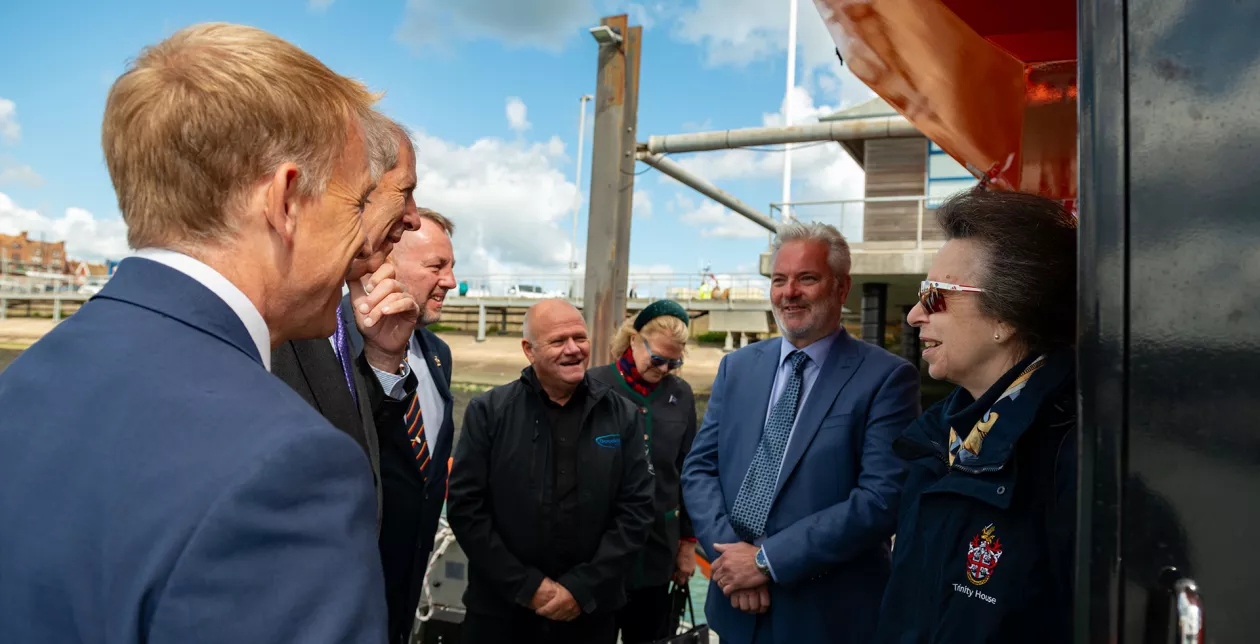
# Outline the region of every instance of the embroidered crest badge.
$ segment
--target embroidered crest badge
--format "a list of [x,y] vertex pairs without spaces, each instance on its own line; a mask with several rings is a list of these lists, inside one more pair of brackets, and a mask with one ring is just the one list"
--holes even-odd
[[1001,543],[995,534],[995,528],[994,524],[989,524],[981,533],[975,536],[968,546],[967,561],[967,578],[973,585],[982,586],[990,580],[1003,552]]

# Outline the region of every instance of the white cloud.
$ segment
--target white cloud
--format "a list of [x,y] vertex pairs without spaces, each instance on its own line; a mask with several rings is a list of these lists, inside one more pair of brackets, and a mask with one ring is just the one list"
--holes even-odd
[[702,237],[741,239],[767,238],[768,231],[744,217],[734,213],[714,201],[705,200],[698,205],[690,198],[682,195],[676,195],[674,209],[683,213],[679,216],[681,221],[697,229]]
[[37,240],[41,235],[48,241],[65,240],[67,254],[73,258],[97,261],[105,259],[118,259],[129,254],[126,238],[126,228],[122,219],[99,219],[87,210],[75,207],[67,208],[62,217],[54,219],[45,216],[37,211],[20,207],[5,194],[0,192],[0,234],[16,235],[24,231]]
[[[701,47],[707,65],[742,67],[754,62],[769,59],[786,62],[787,54],[789,6],[787,0],[698,0],[693,7],[680,13],[674,25],[673,34],[674,39]],[[818,11],[810,0],[798,0],[797,84],[829,98],[845,108],[875,95],[841,64],[835,53],[835,44]]]
[[505,111],[511,130],[521,133],[531,128],[531,124],[527,117],[527,105],[518,97],[509,97],[506,102]]
[[628,267],[630,276],[667,275],[673,275],[681,272],[674,267],[667,264],[660,264],[640,265],[632,264]]
[[417,169],[416,202],[451,217],[458,227],[454,241],[458,264],[456,272],[471,275],[514,273],[564,273],[569,257],[572,208],[578,190],[569,178],[564,144],[556,136],[545,142],[510,142],[495,138],[483,138],[468,146],[457,145],[416,129]]
[[17,120],[15,103],[9,99],[0,98],[0,141],[12,145],[19,142],[21,134],[21,130]]
[[20,185],[28,187],[40,187],[43,183],[43,178],[29,165],[20,164],[11,157],[0,156],[0,186],[7,185]]
[[653,213],[653,205],[650,195],[645,191],[636,189],[633,194],[632,217],[637,218],[651,218]]
[[334,0],[308,0],[308,9],[317,12],[323,12],[336,1]]
[[[673,35],[680,40],[704,47],[706,64],[715,65],[743,65],[769,57],[786,58],[789,6],[787,0],[697,0],[695,6],[678,16]],[[810,0],[799,0],[798,5],[798,61],[808,68],[837,60],[834,53],[835,45],[821,17]]]
[[397,39],[417,49],[430,48],[449,49],[454,42],[489,38],[501,41],[509,45],[535,47],[555,51],[562,50],[567,39],[580,33],[583,27],[594,25],[598,18],[593,0],[461,0],[454,2],[439,0],[408,0],[401,25],[396,34]]

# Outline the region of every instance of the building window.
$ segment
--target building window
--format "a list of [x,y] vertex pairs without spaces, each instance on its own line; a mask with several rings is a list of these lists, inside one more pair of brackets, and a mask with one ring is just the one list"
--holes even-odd
[[978,180],[966,170],[966,168],[933,142],[929,141],[925,192],[927,197],[927,208],[936,208],[948,197],[959,192],[964,191],[978,184]]

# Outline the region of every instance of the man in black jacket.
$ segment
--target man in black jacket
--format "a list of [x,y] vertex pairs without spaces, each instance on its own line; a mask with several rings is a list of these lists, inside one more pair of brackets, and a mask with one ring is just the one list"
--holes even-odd
[[522,346],[531,364],[517,381],[494,389],[474,399],[467,409],[450,476],[448,517],[459,544],[469,558],[470,572],[463,602],[468,612],[462,629],[465,643],[531,642],[600,644],[616,642],[615,612],[625,601],[624,574],[648,535],[653,516],[653,484],[643,439],[637,429],[636,408],[605,384],[585,377],[590,345],[582,315],[565,300],[543,300],[526,312]]

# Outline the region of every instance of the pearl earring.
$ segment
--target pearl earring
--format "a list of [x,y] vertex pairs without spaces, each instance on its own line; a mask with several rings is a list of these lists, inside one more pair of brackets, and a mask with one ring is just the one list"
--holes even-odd
[[999,334],[995,333],[994,336],[994,340],[996,341],[1000,341],[1000,337]]

